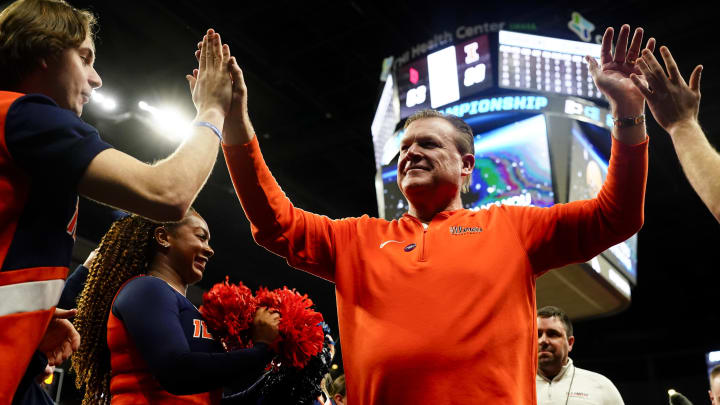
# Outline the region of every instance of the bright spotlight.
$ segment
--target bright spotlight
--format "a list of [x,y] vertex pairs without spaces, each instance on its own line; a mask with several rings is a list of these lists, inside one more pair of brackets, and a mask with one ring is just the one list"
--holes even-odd
[[95,90],[94,89],[91,96],[91,100],[95,103],[100,105],[104,110],[108,111],[112,111],[117,107],[117,103],[114,99]]
[[711,362],[716,362],[720,361],[720,351],[714,351],[709,353],[708,354],[708,360]]
[[159,109],[153,114],[155,124],[159,131],[171,139],[178,140],[184,139],[189,135],[191,128],[190,122],[183,117],[180,113],[173,109],[163,108],[165,109]]
[[669,389],[668,392],[668,396],[670,396],[671,397],[677,393],[674,389]]
[[91,96],[91,100],[97,103],[103,103],[104,99],[105,101],[105,96],[101,93],[95,90],[93,90]]
[[115,109],[117,106],[117,104],[115,100],[110,98],[106,98],[102,103],[102,107],[107,111],[111,111]]
[[184,117],[176,109],[170,108],[160,108],[152,106],[144,101],[139,101],[138,106],[141,110],[146,111],[151,114],[153,125],[158,132],[173,140],[182,140],[189,136],[192,130],[191,122]]
[[138,104],[138,108],[139,108],[144,111],[150,111],[149,108],[150,106],[144,101],[140,101]]

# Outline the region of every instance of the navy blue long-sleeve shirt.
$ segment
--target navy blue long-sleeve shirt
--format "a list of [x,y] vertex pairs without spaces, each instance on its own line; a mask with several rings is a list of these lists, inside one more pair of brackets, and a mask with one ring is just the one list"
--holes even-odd
[[172,394],[181,395],[211,391],[231,384],[246,383],[248,387],[260,377],[273,355],[266,345],[260,343],[249,349],[225,352],[221,344],[210,336],[201,314],[189,300],[161,279],[150,276],[142,276],[128,282],[119,292],[112,307],[112,313],[123,322],[128,333],[152,373],[163,388]]

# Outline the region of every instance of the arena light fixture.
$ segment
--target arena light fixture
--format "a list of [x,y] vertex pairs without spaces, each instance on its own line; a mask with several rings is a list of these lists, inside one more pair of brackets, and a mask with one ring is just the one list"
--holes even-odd
[[97,91],[93,90],[91,97],[91,100],[102,108],[107,111],[114,111],[117,107],[117,103],[115,99]]
[[155,107],[144,101],[138,102],[138,108],[149,113],[152,118],[152,123],[155,130],[172,140],[177,141],[183,140],[189,136],[192,130],[191,122],[182,115],[177,109],[170,107]]
[[708,353],[708,360],[711,362],[719,362],[720,360],[720,351],[714,351]]
[[103,108],[108,111],[112,111],[116,109],[117,105],[117,104],[115,100],[110,98],[106,98],[102,105]]

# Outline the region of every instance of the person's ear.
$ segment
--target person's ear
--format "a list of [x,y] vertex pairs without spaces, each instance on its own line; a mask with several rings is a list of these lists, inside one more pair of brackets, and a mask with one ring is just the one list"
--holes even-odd
[[470,175],[472,172],[475,166],[475,158],[473,154],[467,153],[463,155],[462,154],[461,160],[462,158],[462,172],[460,172],[464,175]]
[[570,336],[569,338],[568,336],[568,352],[572,351],[573,346],[574,342],[574,336]]
[[345,405],[345,397],[339,394],[335,394],[332,398],[336,405]]
[[156,242],[160,247],[165,248],[170,248],[169,234],[166,228],[162,226],[160,226],[155,229],[154,238]]
[[38,58],[37,62],[38,62],[37,66],[41,69],[44,70],[48,69],[48,65],[49,66],[47,58],[43,57],[39,58]]

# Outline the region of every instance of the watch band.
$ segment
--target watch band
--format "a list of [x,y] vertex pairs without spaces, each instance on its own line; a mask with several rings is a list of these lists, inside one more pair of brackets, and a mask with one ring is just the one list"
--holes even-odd
[[645,123],[645,114],[641,114],[633,117],[620,117],[622,118],[613,117],[613,121],[615,126],[619,128],[629,127],[639,125]]

